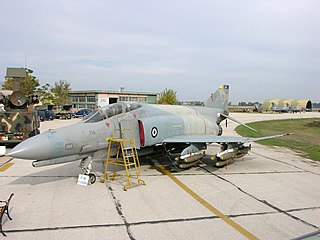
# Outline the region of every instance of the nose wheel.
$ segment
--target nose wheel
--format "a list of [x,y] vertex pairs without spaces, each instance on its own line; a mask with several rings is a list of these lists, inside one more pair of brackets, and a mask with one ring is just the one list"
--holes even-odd
[[96,175],[94,173],[90,173],[88,174],[84,174],[89,176],[89,180],[90,184],[94,184],[96,181]]
[[90,184],[94,184],[96,181],[96,179],[97,177],[95,173],[91,172],[92,166],[92,160],[90,155],[89,157],[82,160],[80,164],[80,167],[86,172],[83,174],[89,176],[89,182]]

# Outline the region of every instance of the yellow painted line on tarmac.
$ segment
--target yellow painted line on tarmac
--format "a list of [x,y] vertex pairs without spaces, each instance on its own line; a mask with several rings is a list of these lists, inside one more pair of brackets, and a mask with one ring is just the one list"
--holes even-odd
[[196,200],[213,213],[219,217],[225,222],[247,238],[250,239],[259,239],[251,233],[246,230],[221,212],[206,201],[193,191],[187,186],[175,177],[171,172],[167,170],[162,166],[157,165],[157,168],[166,175],[170,178],[178,185]]
[[13,163],[6,163],[0,167],[0,172],[4,172],[5,171],[13,165],[15,164]]

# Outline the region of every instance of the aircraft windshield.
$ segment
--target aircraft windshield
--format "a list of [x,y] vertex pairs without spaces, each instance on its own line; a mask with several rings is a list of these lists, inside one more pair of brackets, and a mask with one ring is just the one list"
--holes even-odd
[[129,103],[117,102],[119,103],[112,104],[107,106],[103,108],[100,108],[96,111],[87,116],[84,120],[85,123],[92,123],[100,121],[104,119],[112,117],[120,114],[123,113],[131,111],[141,107],[141,105],[137,103]]

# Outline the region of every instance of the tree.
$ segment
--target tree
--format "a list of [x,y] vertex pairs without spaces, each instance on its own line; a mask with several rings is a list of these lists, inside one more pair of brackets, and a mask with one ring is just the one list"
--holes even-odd
[[[36,90],[38,86],[40,86],[39,80],[34,76],[32,75],[33,71],[30,69],[26,69],[27,75],[26,77],[20,80],[20,91],[21,91],[27,95],[27,96],[32,94],[35,93]],[[13,90],[13,78],[6,78],[2,85],[2,88],[8,90]]]
[[166,89],[162,92],[160,94],[158,101],[158,103],[163,104],[176,105],[177,103],[177,98],[176,96],[177,92],[171,89],[164,88]]
[[53,103],[58,105],[63,104],[69,104],[70,102],[69,96],[68,96],[71,89],[70,85],[67,81],[61,80],[59,82],[55,82],[54,87],[51,88],[51,92],[53,95]]
[[42,87],[38,87],[36,91],[40,96],[40,102],[44,105],[48,105],[53,103],[53,95],[50,91],[50,85],[48,84],[43,85]]

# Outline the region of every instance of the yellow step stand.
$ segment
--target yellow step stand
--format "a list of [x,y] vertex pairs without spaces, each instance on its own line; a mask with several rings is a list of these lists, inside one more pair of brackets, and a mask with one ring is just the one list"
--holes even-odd
[[[104,171],[104,175],[103,182],[107,179],[114,180],[124,180],[125,183],[122,189],[126,190],[131,187],[141,185],[146,185],[144,181],[140,177],[140,164],[136,147],[133,131],[130,129],[124,129],[121,132],[119,129],[115,129],[112,134],[112,137],[106,139],[108,142],[108,149],[105,167]],[[125,175],[117,173],[117,167],[124,167],[125,171]],[[113,172],[107,175],[107,172],[109,165],[113,165]],[[119,132],[120,138],[115,138],[115,132]],[[116,153],[114,156],[114,149],[116,147]]]

